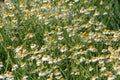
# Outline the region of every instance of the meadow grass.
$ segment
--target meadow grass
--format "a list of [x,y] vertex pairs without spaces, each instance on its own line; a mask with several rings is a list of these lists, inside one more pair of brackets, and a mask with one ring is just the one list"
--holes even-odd
[[119,11],[120,4],[118,0],[114,1],[115,0],[9,0],[4,2],[4,6],[0,16],[0,80],[119,80],[120,78],[120,20],[120,9]]

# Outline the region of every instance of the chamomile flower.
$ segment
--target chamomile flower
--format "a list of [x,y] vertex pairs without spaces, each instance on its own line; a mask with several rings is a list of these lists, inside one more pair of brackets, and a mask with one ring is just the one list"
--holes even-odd
[[61,35],[63,32],[62,30],[58,29],[57,35]]
[[73,5],[73,2],[71,0],[68,5],[71,6]]
[[97,57],[92,57],[92,62],[95,62],[99,60],[99,58]]
[[62,52],[66,52],[68,49],[66,45],[65,45],[61,47],[60,51]]
[[15,50],[16,54],[17,53],[21,50],[22,50],[22,46],[17,46]]
[[0,20],[0,28],[4,27],[2,26],[2,22]]
[[44,52],[45,51],[47,47],[44,45],[43,44],[40,50],[40,52]]
[[17,64],[13,64],[12,67],[12,71],[15,71],[18,67],[18,65]]
[[32,43],[30,47],[32,48],[30,49],[34,49],[37,45]]
[[42,65],[42,60],[38,59],[36,62],[36,65],[39,66],[40,66],[41,63]]
[[109,74],[108,76],[108,80],[114,80],[115,79],[115,75]]
[[103,0],[100,0],[100,5],[103,5],[104,1],[103,3]]
[[62,75],[59,75],[54,77],[58,80],[60,80],[62,77]]
[[28,78],[27,74],[26,76],[23,76],[22,80],[27,80]]
[[92,52],[97,52],[97,49],[91,45],[91,47],[90,45],[88,50]]
[[47,73],[43,71],[39,71],[39,75],[38,73],[39,77],[46,76],[47,74]]
[[54,72],[54,75],[57,76],[61,74],[61,73],[57,68]]
[[98,77],[99,76],[95,75],[92,77],[92,80],[96,80]]
[[80,0],[75,0],[73,1],[78,2]]
[[100,15],[100,12],[97,10],[95,10],[94,16],[96,16]]
[[4,75],[2,74],[0,74],[0,79],[4,79]]
[[85,8],[83,6],[80,10],[80,13],[84,13],[85,12]]
[[120,75],[120,67],[117,71],[117,75]]
[[15,17],[14,16],[12,21],[15,23],[17,22],[17,18]]
[[57,61],[54,60],[56,59],[50,58],[48,62],[48,64],[52,64]]
[[2,68],[4,66],[2,62],[0,62],[0,68]]
[[109,12],[104,12],[103,15],[107,15],[108,13]]
[[91,65],[89,68],[89,71],[92,71],[94,69]]
[[25,8],[26,6],[26,4],[22,2],[20,4],[20,8]]
[[106,70],[106,67],[105,66],[101,66],[100,72],[101,71],[102,72]]
[[42,58],[43,63],[45,61],[49,61],[50,56],[45,54],[44,54]]
[[58,36],[58,40],[63,40],[65,38],[62,36]]

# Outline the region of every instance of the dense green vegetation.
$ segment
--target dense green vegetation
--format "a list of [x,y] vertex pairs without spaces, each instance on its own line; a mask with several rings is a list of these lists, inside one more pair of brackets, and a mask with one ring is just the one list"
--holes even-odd
[[2,12],[0,16],[0,79],[7,80],[119,80],[120,78],[120,20],[120,4],[119,0],[61,0],[10,0],[5,2],[4,3],[4,7]]

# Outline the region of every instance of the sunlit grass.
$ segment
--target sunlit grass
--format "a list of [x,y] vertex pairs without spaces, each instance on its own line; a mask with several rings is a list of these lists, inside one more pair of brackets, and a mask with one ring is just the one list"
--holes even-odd
[[26,0],[13,0],[9,1],[5,1],[5,5],[1,15],[0,16],[0,79],[7,80],[119,80],[120,78],[120,30],[119,28],[120,24],[119,20],[120,18],[119,9],[116,7],[120,7],[119,2],[118,3],[113,0],[110,1],[104,0],[58,0],[30,0],[32,1]]

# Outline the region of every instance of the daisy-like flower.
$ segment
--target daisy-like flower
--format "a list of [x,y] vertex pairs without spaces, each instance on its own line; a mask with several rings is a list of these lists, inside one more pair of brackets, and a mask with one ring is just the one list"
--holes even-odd
[[61,10],[61,11],[66,12],[67,10],[66,6],[65,8],[64,6]]
[[26,76],[23,76],[22,80],[27,80],[28,78],[27,74]]
[[60,15],[59,13],[56,13],[55,16],[56,19],[59,19]]
[[102,66],[101,67],[100,71],[102,72],[106,70],[106,67]]
[[92,80],[96,80],[98,77],[99,76],[95,75],[92,77]]
[[100,52],[104,53],[108,51],[107,49],[102,49],[102,51]]
[[13,80],[14,76],[13,76],[12,72],[8,71],[4,74],[4,78],[7,80]]
[[[94,19],[90,19],[89,22],[89,24],[93,24],[94,23]],[[91,32],[92,34],[92,31]]]
[[91,11],[95,10],[95,6],[90,6],[87,10]]
[[4,75],[2,74],[0,74],[0,79],[4,79]]
[[72,1],[69,1],[71,2],[67,5],[72,6],[73,5]]
[[85,59],[85,63],[87,64],[91,62],[91,60],[87,59]]
[[120,69],[120,67],[118,63],[117,63],[113,65],[113,69],[116,70]]
[[61,77],[62,79],[62,75],[59,75],[54,77],[58,80],[60,80]]
[[89,68],[89,71],[92,71],[94,69],[91,65]]
[[103,3],[103,0],[100,0],[100,5],[103,5],[104,1]]
[[94,16],[96,16],[100,15],[99,11],[97,10],[95,10]]
[[49,61],[50,56],[45,54],[44,54],[42,58],[43,63],[45,61]]
[[117,75],[120,75],[120,67],[117,71]]
[[42,65],[42,60],[38,59],[36,62],[36,65],[39,66],[40,66],[41,63]]
[[63,40],[65,38],[62,36],[58,36],[58,40]]
[[81,58],[77,60],[80,61],[76,64],[82,63],[82,62],[86,60],[84,59],[86,58],[82,57]]
[[[99,60],[99,65],[105,65],[104,61],[103,60]],[[99,57],[99,59],[100,59],[100,58]]]
[[2,26],[2,22],[0,20],[0,28],[4,27]]
[[114,39],[115,38],[119,37],[119,33],[116,32],[114,35]]
[[47,34],[54,34],[56,32],[54,30],[50,30],[52,31]]
[[38,13],[37,16],[39,20],[41,20],[45,18],[43,14],[42,13]]
[[20,8],[25,8],[26,6],[26,4],[22,2],[20,4]]
[[14,16],[12,21],[15,23],[17,22],[17,18],[15,17]]
[[15,50],[16,54],[17,53],[21,50],[22,50],[22,46],[17,46]]
[[57,76],[61,74],[61,73],[57,68],[54,73],[55,76]]
[[83,6],[80,10],[80,13],[84,13],[85,12],[85,8]]
[[48,62],[48,64],[52,64],[56,61],[52,58],[50,58]]
[[46,71],[47,74],[50,74],[53,70],[54,69],[47,68]]
[[89,14],[90,14],[89,10],[87,8],[84,14],[88,15]]
[[88,50],[92,52],[97,52],[97,49],[91,45],[91,47],[90,45]]
[[92,57],[92,62],[95,62],[99,60],[99,58],[97,57]]
[[57,63],[61,61],[62,59],[59,57],[57,58],[55,63]]
[[46,76],[48,74],[46,72],[40,71],[39,70],[39,75],[38,73],[39,77]]
[[84,0],[84,3],[87,3],[88,1],[89,0]]
[[63,52],[65,52],[69,49],[65,46],[67,45],[65,45],[61,47],[60,51]]
[[12,67],[12,71],[16,70],[18,67],[18,65],[17,64],[13,64]]
[[108,80],[114,80],[115,79],[115,75],[109,74],[108,76]]
[[40,52],[44,52],[45,51],[47,47],[44,45],[43,44],[40,50]]
[[39,51],[37,47],[34,52],[34,54],[37,54],[41,52]]
[[73,1],[78,2],[80,0],[75,0]]
[[105,12],[104,11],[103,15],[107,15],[109,13]]
[[32,33],[28,33],[25,37],[24,40],[32,38],[36,35]]
[[30,49],[34,49],[37,45],[32,43],[30,47],[32,48]]
[[3,63],[1,61],[0,63],[0,68],[2,68],[3,67]]

